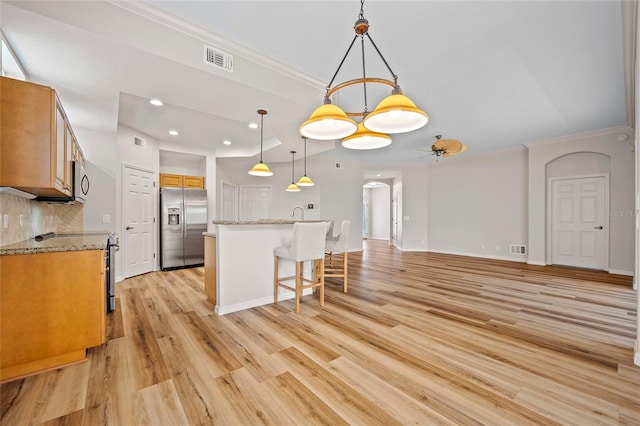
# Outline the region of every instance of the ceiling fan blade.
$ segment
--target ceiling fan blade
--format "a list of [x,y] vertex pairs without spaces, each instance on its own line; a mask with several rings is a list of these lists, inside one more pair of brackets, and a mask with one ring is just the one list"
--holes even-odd
[[461,144],[461,148],[459,151],[455,152],[448,152],[450,151],[445,152],[442,156],[444,158],[452,157],[452,156],[460,154],[468,150],[468,146],[464,145],[466,144]]
[[454,153],[459,153],[462,148],[462,144],[460,141],[452,139],[447,139],[445,140],[441,140],[440,142],[444,145],[444,149],[448,152],[453,154]]
[[414,150],[425,152],[431,153],[432,149],[428,147],[423,147],[421,148],[411,148]]

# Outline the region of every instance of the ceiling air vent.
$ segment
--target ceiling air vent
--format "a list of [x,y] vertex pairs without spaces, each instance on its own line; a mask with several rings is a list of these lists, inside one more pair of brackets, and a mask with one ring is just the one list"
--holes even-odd
[[232,73],[233,73],[233,56],[218,49],[210,46],[204,45],[204,62],[208,64]]
[[136,136],[134,136],[133,141],[134,141],[134,145],[140,148],[145,149],[146,149],[146,140]]

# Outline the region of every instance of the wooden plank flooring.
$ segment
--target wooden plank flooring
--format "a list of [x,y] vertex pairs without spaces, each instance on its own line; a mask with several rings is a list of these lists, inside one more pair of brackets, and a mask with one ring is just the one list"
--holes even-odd
[[292,300],[216,317],[203,292],[203,268],[150,273],[117,284],[117,311],[109,316],[107,344],[90,349],[88,362],[1,385],[1,425],[248,425],[252,424],[297,425],[489,424],[640,425],[640,368],[632,364],[636,319],[636,296],[630,278],[570,268],[529,266],[525,264],[429,253],[403,253],[379,241],[365,241],[365,252],[351,255],[349,294],[342,293],[341,279],[327,280],[326,305],[321,309],[316,295],[303,297],[300,315],[294,314]]

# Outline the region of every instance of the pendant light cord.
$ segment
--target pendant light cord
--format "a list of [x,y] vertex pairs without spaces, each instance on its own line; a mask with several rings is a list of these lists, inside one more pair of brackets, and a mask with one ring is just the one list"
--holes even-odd
[[261,127],[260,140],[261,144],[260,155],[260,163],[264,162],[263,161],[263,122],[264,114],[261,114]]
[[304,176],[308,175],[307,174],[307,138],[305,137],[303,137],[304,141]]

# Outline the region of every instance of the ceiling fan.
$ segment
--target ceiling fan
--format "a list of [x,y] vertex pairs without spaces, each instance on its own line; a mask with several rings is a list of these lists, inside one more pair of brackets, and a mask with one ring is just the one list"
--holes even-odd
[[446,158],[465,152],[469,147],[454,139],[441,139],[443,135],[436,135],[436,142],[431,146],[432,154],[440,157]]

